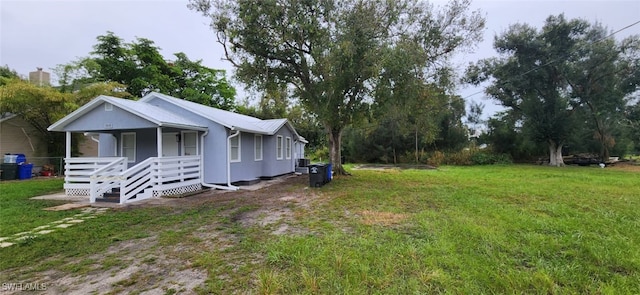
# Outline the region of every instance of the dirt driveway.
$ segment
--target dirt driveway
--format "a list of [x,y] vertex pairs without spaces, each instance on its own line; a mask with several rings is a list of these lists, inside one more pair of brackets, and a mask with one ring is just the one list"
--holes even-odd
[[[254,257],[237,257],[237,252],[224,250],[238,245],[239,237],[232,232],[225,229],[219,221],[213,220],[198,225],[189,235],[195,242],[183,242],[167,245],[159,242],[160,232],[150,232],[146,238],[121,241],[114,244],[106,251],[79,258],[63,258],[67,265],[81,264],[91,260],[90,270],[79,274],[58,269],[41,271],[43,264],[26,269],[1,275],[15,281],[44,282],[47,290],[40,290],[44,294],[192,294],[204,286],[209,275],[206,270],[194,265],[193,258],[200,253],[224,253],[220,259],[237,270],[244,264],[259,263],[262,258],[257,254],[250,254]],[[167,207],[174,208],[178,212],[203,206],[207,206],[219,210],[219,215],[233,220],[234,224],[242,227],[260,230],[269,235],[295,234],[304,233],[305,229],[295,226],[294,219],[308,209],[322,201],[321,194],[315,188],[308,188],[308,177],[291,175],[267,181],[234,192],[214,190],[184,198],[165,198],[149,200],[110,210],[135,210],[139,208]],[[19,290],[7,294],[22,294]]]

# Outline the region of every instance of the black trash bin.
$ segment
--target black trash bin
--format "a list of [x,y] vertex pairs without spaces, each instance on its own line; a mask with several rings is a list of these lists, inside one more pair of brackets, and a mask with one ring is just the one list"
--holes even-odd
[[327,176],[326,170],[327,166],[324,164],[313,164],[308,166],[309,170],[309,182],[310,180],[309,186],[312,187],[319,187],[323,186],[326,182],[326,174]]
[[2,173],[1,180],[13,180],[17,179],[17,175],[18,165],[17,163],[2,163],[0,169],[1,167]]

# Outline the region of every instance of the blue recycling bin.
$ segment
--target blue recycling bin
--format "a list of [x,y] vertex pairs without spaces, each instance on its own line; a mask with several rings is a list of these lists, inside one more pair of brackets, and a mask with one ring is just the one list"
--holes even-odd
[[327,165],[326,163],[326,176],[325,183],[327,183],[331,181],[332,179],[332,163],[328,163]]
[[21,180],[27,179],[31,179],[32,175],[33,164],[32,163],[26,164],[28,163],[25,163],[18,165],[18,176],[17,178]]

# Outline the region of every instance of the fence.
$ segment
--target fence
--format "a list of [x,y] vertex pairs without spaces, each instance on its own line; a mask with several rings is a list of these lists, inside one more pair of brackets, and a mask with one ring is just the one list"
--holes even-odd
[[64,176],[64,157],[30,157],[26,159],[26,161],[33,164],[33,170],[32,172],[36,175],[41,175],[41,171],[52,171],[52,176],[55,175],[60,176]]

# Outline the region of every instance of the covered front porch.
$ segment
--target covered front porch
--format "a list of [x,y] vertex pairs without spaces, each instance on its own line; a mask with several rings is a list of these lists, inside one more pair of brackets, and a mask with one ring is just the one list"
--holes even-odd
[[112,131],[108,133],[94,133],[104,143],[100,144],[99,157],[71,157],[71,132],[67,132],[67,137],[65,164],[65,178],[64,189],[66,194],[72,196],[87,196],[92,204],[97,201],[110,201],[122,204],[154,197],[182,194],[201,190],[201,160],[198,142],[198,130],[179,130],[159,127],[152,131],[156,133],[155,140],[150,140],[150,129]]
[[[49,127],[50,131],[66,132],[65,177],[64,190],[68,196],[87,196],[91,203],[108,200],[122,204],[162,196],[188,193],[202,189],[201,180],[202,176],[201,153],[199,145],[200,136],[206,133],[207,128],[184,118],[177,117],[171,113],[150,105],[140,104],[130,101],[100,96]],[[72,156],[72,133],[82,133],[90,136],[99,143],[98,157],[84,157]]]

